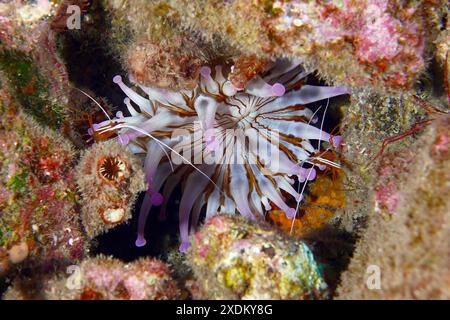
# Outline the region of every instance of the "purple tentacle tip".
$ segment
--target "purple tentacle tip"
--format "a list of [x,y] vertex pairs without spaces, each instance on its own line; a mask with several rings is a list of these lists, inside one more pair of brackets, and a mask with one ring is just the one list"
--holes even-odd
[[299,181],[302,183],[306,181],[306,180],[311,181],[315,179],[317,174],[315,169],[313,168],[300,168],[299,172],[298,173]]
[[309,170],[306,176],[309,181],[311,181],[315,179],[317,175],[317,173],[315,169],[313,168],[309,169]]
[[207,67],[208,66],[203,66],[202,68],[201,66],[200,73],[203,77],[207,77],[210,76],[211,72],[211,68]]
[[158,206],[162,204],[164,199],[161,193],[156,192],[151,195],[150,200],[153,206]]
[[92,128],[89,128],[88,131],[87,130],[89,136],[92,136],[93,135],[93,131]]
[[128,144],[130,140],[127,134],[125,133],[126,134],[119,135],[118,138],[119,142],[123,145],[128,145]]
[[183,253],[187,252],[188,248],[189,250],[190,244],[189,242],[182,242],[179,247],[179,251]]
[[138,236],[135,242],[136,247],[142,247],[146,245],[146,241],[145,238],[144,238],[140,236]]
[[279,83],[275,83],[272,87],[272,94],[275,96],[283,96],[285,92],[286,89],[285,89],[284,85],[283,85]]
[[114,75],[113,82],[117,84],[122,82],[122,77],[120,75],[116,75],[115,77]]
[[285,213],[287,218],[290,219],[294,219],[296,215],[296,209],[294,208],[288,208],[290,209],[286,212]]
[[341,145],[342,141],[342,137],[340,136],[334,136],[332,139],[332,143],[335,148],[339,148]]

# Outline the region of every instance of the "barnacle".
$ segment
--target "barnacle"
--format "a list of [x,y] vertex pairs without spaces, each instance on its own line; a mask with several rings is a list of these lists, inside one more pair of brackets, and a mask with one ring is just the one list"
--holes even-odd
[[117,157],[104,157],[99,160],[98,165],[98,173],[101,178],[108,182],[113,182],[119,181],[124,178],[125,174],[128,169],[127,163],[122,158],[115,156]]
[[[180,181],[184,181],[184,189],[179,208],[181,244],[180,250],[185,251],[189,246],[189,232],[197,223],[202,209],[206,204],[206,218],[219,212],[232,214],[236,211],[250,219],[261,217],[274,205],[283,210],[290,219],[295,217],[296,209],[288,206],[282,194],[281,189],[301,202],[302,196],[293,186],[295,176],[300,183],[316,178],[316,167],[323,169],[333,163],[317,155],[321,147],[320,140],[335,145],[339,144],[340,137],[331,135],[310,124],[318,121],[314,113],[303,105],[350,92],[346,87],[334,87],[303,85],[303,79],[309,74],[297,61],[279,60],[270,64],[265,72],[249,81],[244,89],[237,88],[228,80],[223,66],[215,66],[215,72],[206,66],[200,69],[201,77],[197,87],[192,90],[173,91],[139,85],[149,98],[145,98],[125,84],[119,75],[112,79],[128,97],[124,101],[131,115],[125,116],[119,111],[117,118],[95,125],[96,132],[102,134],[113,130],[119,130],[118,141],[129,146],[131,151],[144,157],[144,167],[148,190],[141,208],[136,246],[145,246],[144,229],[148,213],[152,206],[161,205],[160,216],[164,217],[169,196]],[[318,147],[314,147],[310,140],[319,140]],[[139,107],[133,107],[131,101]]]

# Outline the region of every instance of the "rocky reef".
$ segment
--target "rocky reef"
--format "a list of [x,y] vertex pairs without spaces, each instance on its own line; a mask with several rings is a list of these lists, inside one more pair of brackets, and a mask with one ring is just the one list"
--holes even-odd
[[[367,217],[367,227],[362,231],[353,256],[347,270],[343,273],[337,296],[340,299],[448,299],[450,295],[449,288],[446,282],[449,276],[449,205],[448,198],[450,194],[449,175],[449,118],[445,117],[432,124],[420,138],[408,147],[385,154],[380,161],[380,176],[375,185],[374,194],[374,212]],[[380,273],[379,289],[372,290],[367,284],[367,277],[373,272],[367,269],[374,265]]]
[[23,112],[10,95],[7,89],[3,86],[1,108],[2,114],[0,127],[1,135],[1,190],[0,205],[1,273],[5,273],[14,265],[24,263],[30,268],[41,268],[43,272],[48,269],[63,267],[72,261],[79,261],[85,257],[89,246],[85,238],[77,211],[77,188],[75,182],[75,172],[73,167],[76,153],[70,142],[49,129],[43,127]]
[[[5,299],[13,300],[32,299],[63,300],[166,300],[179,298],[180,292],[170,274],[170,270],[166,264],[156,259],[147,258],[138,260],[129,265],[109,257],[100,256],[84,260],[80,265],[75,265],[70,269],[71,275],[63,274],[38,280],[32,278],[15,280],[8,290],[4,295]],[[41,284],[36,291],[36,282]]]
[[192,269],[197,281],[191,285],[194,298],[201,299],[300,299],[315,299],[327,297],[327,286],[322,277],[319,266],[315,263],[312,252],[304,243],[286,238],[266,225],[254,225],[243,219],[221,215],[212,218],[207,221],[200,231],[193,236],[192,248],[187,254],[188,264]]
[[446,1],[354,0],[319,1],[315,0],[151,0],[17,0],[0,2],[0,294],[4,299],[123,300],[213,299],[450,299],[450,198],[449,35],[448,7]]

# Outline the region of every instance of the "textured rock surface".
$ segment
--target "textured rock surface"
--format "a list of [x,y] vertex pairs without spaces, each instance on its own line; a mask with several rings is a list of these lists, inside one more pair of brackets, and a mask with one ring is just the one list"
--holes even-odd
[[323,298],[327,296],[327,286],[309,248],[303,243],[297,240],[288,238],[267,226],[251,223],[242,218],[220,215],[208,220],[205,224],[192,238],[192,248],[188,253],[188,264],[192,269],[197,281],[192,287],[193,297],[199,299],[312,299]]

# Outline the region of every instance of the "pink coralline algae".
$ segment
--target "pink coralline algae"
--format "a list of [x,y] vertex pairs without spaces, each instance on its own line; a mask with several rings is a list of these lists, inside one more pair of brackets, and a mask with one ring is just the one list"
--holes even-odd
[[[332,1],[321,6],[317,5],[316,1],[303,2],[293,1],[283,3],[276,1],[274,7],[282,12],[275,20],[275,32],[281,37],[286,33],[294,33],[301,28],[309,30],[308,36],[309,47],[331,47],[340,43],[350,42],[354,49],[354,53],[360,64],[365,65],[373,75],[382,74],[385,82],[394,87],[408,87],[413,77],[424,69],[424,52],[425,44],[423,27],[417,17],[420,13],[418,4],[409,4],[403,8],[398,8],[399,4],[386,0],[370,0],[356,1],[344,0],[342,1]],[[360,75],[354,74],[351,69],[346,72],[357,85],[367,85],[376,79],[367,76],[363,79],[364,73]],[[295,40],[295,37],[289,37],[285,39],[294,52],[298,50],[305,50],[302,43]],[[330,59],[335,59],[334,55],[339,53],[332,50],[328,53]],[[345,58],[345,52],[341,58]]]
[[[435,40],[439,27],[438,17],[432,22],[426,20],[427,15],[439,16],[439,1],[363,0],[340,0],[326,1],[310,0],[304,1],[258,0],[254,1],[238,0],[219,5],[214,1],[200,1],[172,0],[175,8],[182,8],[178,12],[184,26],[192,28],[210,38],[219,35],[247,55],[254,54],[260,58],[275,57],[288,57],[300,59],[303,64],[316,69],[323,78],[333,84],[342,84],[355,88],[370,87],[380,92],[399,93],[400,90],[410,89],[425,70],[426,52],[425,47],[427,34],[429,42]],[[177,9],[173,9],[166,14],[172,16]]]
[[375,197],[376,195],[376,201],[378,202],[387,209],[389,213],[393,213],[396,209],[400,199],[400,193],[396,188],[395,184],[390,182],[387,186],[382,186],[376,190]]
[[[385,59],[390,60],[401,54],[404,54],[411,50],[405,47],[407,40],[410,47],[414,48],[411,53],[417,58],[416,64],[414,72],[423,67],[423,61],[421,57],[424,47],[423,37],[417,32],[418,28],[413,24],[399,20],[389,13],[388,8],[389,1],[385,0],[365,1],[363,9],[359,6],[354,7],[353,1],[344,0],[341,9],[338,13],[327,13],[326,8],[322,13],[321,17],[325,19],[325,23],[319,26],[319,32],[330,36],[327,40],[332,41],[344,36],[352,37],[355,48],[356,54],[361,61],[372,63]],[[416,8],[410,8],[406,13],[411,16],[416,14]]]
[[[140,214],[136,246],[144,246],[146,242],[144,235],[145,222],[151,207],[161,205],[160,217],[164,218],[169,196],[180,181],[185,181],[179,214],[181,242],[180,250],[185,251],[189,246],[189,231],[195,228],[202,208],[206,205],[206,216],[210,217],[218,212],[232,213],[236,211],[250,219],[261,217],[275,205],[286,213],[289,218],[293,218],[297,211],[288,205],[282,194],[282,190],[301,202],[302,196],[292,186],[295,177],[301,182],[314,179],[316,175],[315,167],[323,169],[329,162],[317,155],[323,141],[335,146],[339,145],[340,137],[331,135],[312,125],[317,119],[312,111],[303,105],[349,93],[349,88],[301,85],[308,73],[297,63],[286,59],[272,63],[269,69],[260,76],[254,77],[241,92],[225,77],[223,66],[216,66],[213,72],[208,66],[201,69],[201,79],[196,89],[177,92],[139,85],[149,98],[145,98],[124,84],[120,75],[113,79],[128,97],[124,100],[131,116],[124,116],[121,112],[115,119],[98,124],[93,128],[99,133],[118,131],[118,141],[128,145],[133,152],[144,156],[144,169],[149,187]],[[279,146],[274,139],[272,131],[279,133]],[[310,140],[319,140],[315,148]],[[305,163],[313,166],[305,169]],[[132,106],[131,100],[140,108]]]
[[115,258],[100,255],[96,257],[86,259],[81,264],[69,266],[67,274],[59,273],[39,279],[39,286],[27,286],[27,282],[32,284],[37,279],[16,278],[2,298],[8,300],[28,300],[32,299],[49,300],[170,300],[180,298],[180,291],[171,275],[169,266],[162,261],[152,258],[142,258],[127,264]]
[[153,300],[170,299],[178,298],[179,292],[176,285],[170,274],[169,266],[159,260],[147,258],[138,260],[129,264],[125,264],[115,259],[100,256],[100,257],[89,259],[82,263],[80,273],[80,281],[83,287],[77,291],[81,295],[75,299],[87,300],[98,299],[111,299],[140,300],[149,299]]

